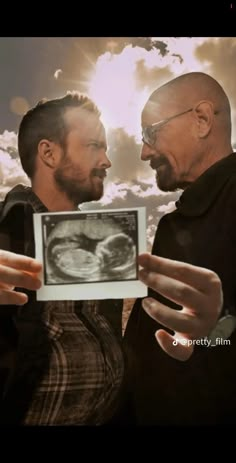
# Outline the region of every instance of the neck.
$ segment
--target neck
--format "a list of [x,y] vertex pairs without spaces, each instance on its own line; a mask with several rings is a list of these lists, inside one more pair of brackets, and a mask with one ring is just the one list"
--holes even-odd
[[44,184],[43,188],[42,185],[38,178],[35,178],[32,182],[32,189],[33,191],[49,211],[52,212],[69,211],[78,210],[78,205],[73,203],[66,195],[65,193],[58,189],[54,181],[55,180],[50,179],[50,182],[48,179],[44,179]]

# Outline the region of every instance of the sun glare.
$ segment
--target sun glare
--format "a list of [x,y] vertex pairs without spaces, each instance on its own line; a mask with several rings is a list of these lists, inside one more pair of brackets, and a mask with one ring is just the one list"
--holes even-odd
[[[174,77],[182,73],[191,71],[203,70],[203,65],[197,59],[194,54],[196,47],[202,43],[206,39],[198,38],[169,38],[157,39],[164,41],[168,46],[168,51],[163,57],[157,48],[148,51],[144,48],[127,45],[119,55],[108,51],[99,57],[95,66],[95,70],[88,83],[88,92],[101,110],[104,123],[107,128],[124,128],[127,133],[136,137],[138,143],[140,140],[140,118],[142,109],[150,93],[157,87],[163,83],[163,70],[167,71],[169,75]],[[153,78],[146,82],[145,77],[137,73],[137,68],[141,61],[145,72],[151,76],[151,70],[154,70]]]
[[89,86],[89,94],[96,102],[102,112],[103,120],[106,127],[114,128],[123,127],[129,135],[135,135],[138,137],[140,133],[140,119],[141,109],[147,99],[148,95],[145,89],[141,92],[136,89],[135,72],[136,63],[132,51],[130,47],[126,47],[120,55],[114,55],[108,52],[103,55],[98,59],[95,72],[92,77]]

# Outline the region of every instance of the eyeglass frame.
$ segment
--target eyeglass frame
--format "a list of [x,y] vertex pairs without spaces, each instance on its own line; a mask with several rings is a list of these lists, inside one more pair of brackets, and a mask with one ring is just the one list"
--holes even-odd
[[[191,108],[189,109],[184,111],[173,116],[163,119],[160,121],[152,124],[143,128],[142,131],[142,142],[150,146],[152,146],[154,145],[156,141],[156,136],[155,139],[152,141],[150,141],[150,136],[152,137],[155,134],[159,127],[164,125],[171,120],[177,117],[185,114],[192,111],[195,108]],[[148,135],[147,130],[148,132],[151,128],[152,130],[152,132],[151,134],[152,135]],[[148,140],[149,137],[149,142]],[[146,138],[146,142],[145,140]]]
[[[155,134],[159,127],[164,125],[171,120],[177,117],[185,114],[194,110],[196,108],[194,107],[189,109],[175,115],[161,120],[161,121],[154,123],[142,129],[142,142],[147,145],[152,146],[154,145],[156,141],[156,136],[154,140],[150,142],[146,141],[145,140],[146,135],[144,134],[148,131],[147,130],[153,129],[153,127],[155,127],[151,135],[152,136]],[[214,115],[216,115],[223,110],[222,109],[222,108],[218,110],[214,110]]]

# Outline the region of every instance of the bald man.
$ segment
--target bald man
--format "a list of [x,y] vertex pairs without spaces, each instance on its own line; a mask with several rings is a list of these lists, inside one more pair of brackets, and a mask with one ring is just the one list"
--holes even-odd
[[[156,342],[155,333],[161,344],[171,338],[164,319],[160,322],[160,315],[164,307],[181,317],[186,316],[186,333],[191,315],[191,305],[177,303],[177,295],[186,299],[189,292],[187,285],[183,285],[183,274],[181,270],[175,274],[181,285],[176,287],[176,297],[168,298],[167,294],[155,292],[153,286],[148,292],[153,301],[146,309],[152,319],[142,309],[142,300],[136,301],[126,329],[125,342],[129,355],[132,375],[133,398],[138,424],[177,425],[227,424],[236,422],[236,284],[235,273],[236,251],[236,157],[231,146],[231,121],[229,100],[220,84],[210,76],[203,73],[194,72],[180,76],[154,91],[148,100],[142,112],[143,145],[141,154],[142,160],[150,162],[150,167],[155,170],[158,187],[164,191],[184,190],[173,212],[166,215],[160,220],[154,242],[152,253],[157,256],[185,262],[212,270],[220,276],[223,288],[224,304],[215,328],[204,338],[199,338],[196,328],[189,331],[188,344],[194,346],[193,355],[185,362],[179,362],[167,355]],[[182,331],[172,342],[173,347],[187,344]],[[171,328],[176,331],[177,323],[176,317]],[[203,288],[204,282],[199,280],[199,288]],[[146,278],[150,278],[151,270],[146,272]]]

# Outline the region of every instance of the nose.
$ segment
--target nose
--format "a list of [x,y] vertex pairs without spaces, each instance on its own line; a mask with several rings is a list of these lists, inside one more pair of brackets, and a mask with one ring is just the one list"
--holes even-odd
[[145,143],[144,142],[141,151],[141,160],[146,161],[150,160],[155,153],[155,148]]
[[100,163],[101,167],[105,169],[110,168],[112,164],[111,163],[110,159],[109,159],[105,150],[102,150],[101,154]]

